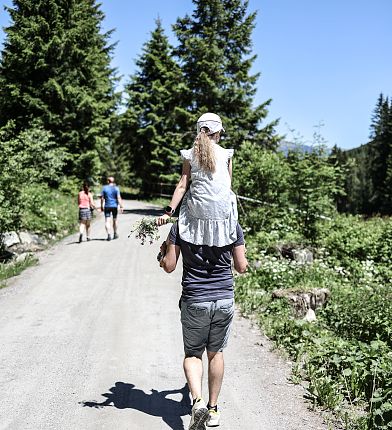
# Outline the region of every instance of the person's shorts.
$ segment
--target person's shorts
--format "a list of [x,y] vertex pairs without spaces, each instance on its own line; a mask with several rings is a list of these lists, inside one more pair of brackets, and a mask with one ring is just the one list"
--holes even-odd
[[104,215],[106,219],[112,215],[114,220],[115,219],[117,218],[118,211],[117,207],[105,207],[104,210]]
[[79,219],[80,221],[91,220],[92,216],[91,209],[89,208],[79,208]]
[[221,352],[227,345],[234,314],[234,299],[224,299],[215,301],[196,303],[188,303],[181,300],[181,319],[183,336],[184,350],[186,356],[192,356],[201,357],[205,349],[210,352]]

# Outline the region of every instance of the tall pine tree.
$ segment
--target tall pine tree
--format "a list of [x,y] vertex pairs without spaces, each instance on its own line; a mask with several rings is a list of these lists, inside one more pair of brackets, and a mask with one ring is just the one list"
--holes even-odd
[[179,101],[178,99],[179,89],[182,85],[181,72],[177,64],[172,58],[172,49],[165,34],[161,23],[158,18],[155,29],[151,34],[151,38],[143,47],[142,53],[136,63],[138,70],[132,77],[125,89],[127,100],[126,109],[121,119],[121,132],[118,143],[130,161],[130,167],[144,192],[153,191],[158,183],[172,183],[178,179],[180,138],[183,133],[181,129],[181,112],[178,108]]
[[372,194],[372,186],[371,179],[369,175],[369,143],[361,146],[360,147],[345,151],[348,169],[345,180],[346,198],[346,208],[342,210],[350,213],[361,214],[368,214],[372,212],[372,208],[370,206],[370,198]]
[[13,0],[13,7],[8,8],[13,23],[5,29],[6,37],[0,65],[0,84],[2,95],[0,102],[0,126],[11,120],[15,122],[17,131],[27,128],[32,120],[40,120],[44,127],[53,134],[55,140],[68,154],[68,161],[65,168],[65,173],[85,177],[97,174],[100,169],[100,160],[104,157],[109,141],[109,126],[116,104],[113,71],[110,67],[112,45],[108,46],[109,33],[101,34],[101,23],[104,16],[95,0]]
[[386,170],[385,179],[382,192],[383,196],[383,201],[381,207],[384,214],[392,215],[392,101],[390,101],[388,105],[388,111],[385,118],[386,125],[386,129],[384,133],[384,137],[385,141],[389,146],[388,157],[386,161]]
[[386,200],[390,194],[389,187],[391,186],[388,171],[388,166],[392,167],[392,108],[387,97],[386,99],[381,93],[380,95],[372,118],[369,153],[369,171],[371,180],[372,190],[370,201],[370,208],[372,212],[379,212],[384,214],[391,213],[391,206]]
[[195,7],[193,14],[179,19],[173,27],[179,41],[176,53],[179,59],[187,86],[183,94],[183,102],[182,107],[187,114],[185,127],[193,131],[195,121],[200,114],[210,111],[217,113],[222,117],[231,146],[238,147],[245,140],[270,148],[275,146],[278,140],[274,132],[275,121],[261,127],[261,123],[266,119],[269,100],[257,107],[253,107],[256,85],[259,74],[251,75],[250,70],[256,56],[252,55],[252,44],[251,35],[255,24],[256,12],[248,14],[248,0],[193,0]]
[[349,174],[348,162],[348,158],[347,153],[335,145],[334,145],[331,150],[330,154],[328,156],[329,163],[344,172],[344,180],[341,181],[344,182],[344,192],[335,195],[335,201],[336,207],[339,212],[347,212],[349,207],[349,196],[350,188],[352,184],[350,180],[352,178]]

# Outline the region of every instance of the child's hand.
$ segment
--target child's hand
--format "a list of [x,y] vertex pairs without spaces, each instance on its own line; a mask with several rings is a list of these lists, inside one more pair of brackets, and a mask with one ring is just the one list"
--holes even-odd
[[165,214],[157,218],[156,222],[158,226],[161,226],[166,224],[168,219],[171,217],[167,214]]

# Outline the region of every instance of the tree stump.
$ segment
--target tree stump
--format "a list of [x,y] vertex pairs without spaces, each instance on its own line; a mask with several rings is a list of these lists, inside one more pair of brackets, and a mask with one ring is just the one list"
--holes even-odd
[[296,318],[302,318],[307,321],[312,321],[316,320],[316,315],[315,311],[323,306],[327,301],[331,294],[329,290],[325,288],[316,288],[308,291],[300,291],[293,289],[281,289],[275,290],[272,294],[273,299],[277,299],[286,298],[292,307],[294,314]]
[[302,247],[301,245],[289,243],[284,244],[277,244],[272,247],[272,251],[278,256],[288,259],[293,260],[300,264],[309,264],[313,263],[314,257],[314,250],[310,248],[306,247]]

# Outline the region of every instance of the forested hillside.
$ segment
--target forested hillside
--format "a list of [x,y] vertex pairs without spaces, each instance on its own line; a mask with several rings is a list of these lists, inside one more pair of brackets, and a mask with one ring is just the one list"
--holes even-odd
[[371,121],[369,143],[347,151],[343,151],[335,147],[332,152],[332,157],[336,163],[346,168],[345,189],[345,196],[338,201],[338,210],[351,213],[371,215],[373,214],[390,215],[392,211],[391,200],[392,178],[392,102],[384,94],[380,94]]

